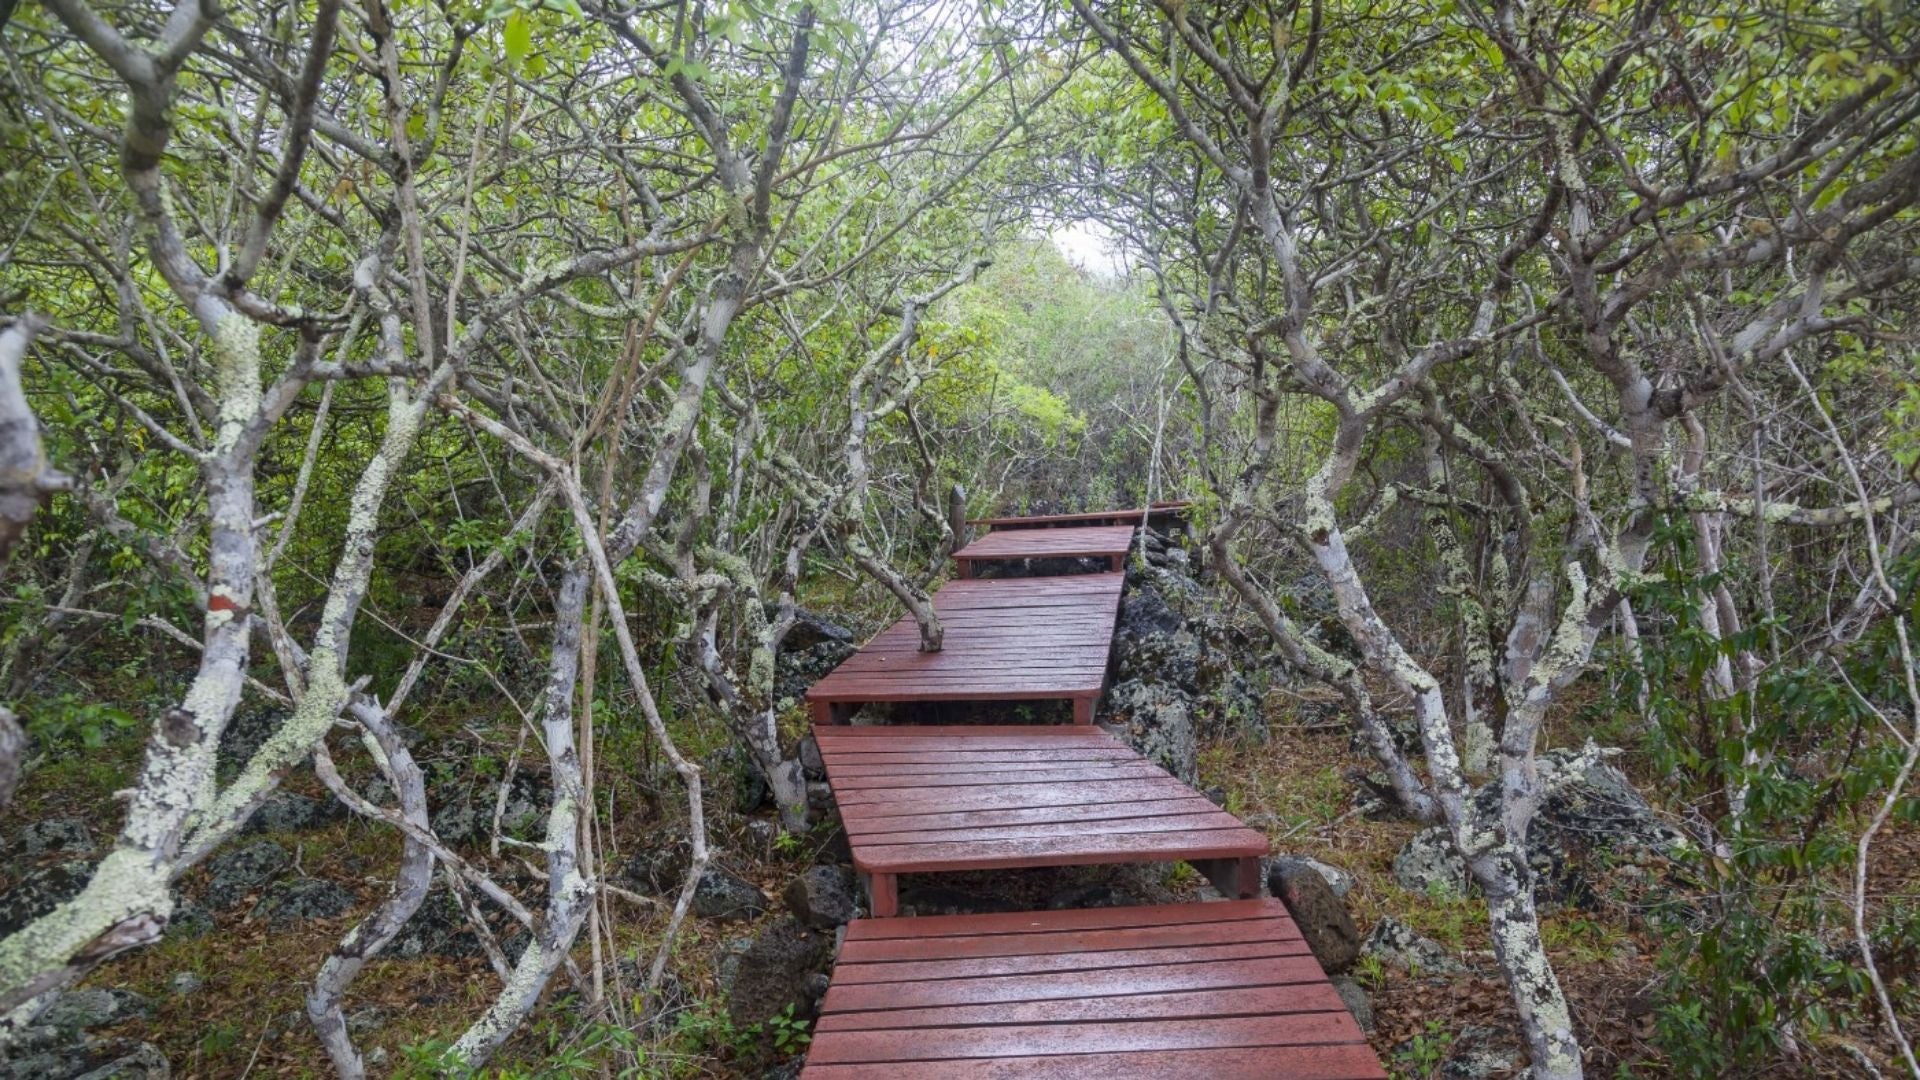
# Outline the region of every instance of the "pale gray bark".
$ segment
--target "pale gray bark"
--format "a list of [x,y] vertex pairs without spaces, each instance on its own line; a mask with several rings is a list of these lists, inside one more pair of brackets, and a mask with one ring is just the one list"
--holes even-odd
[[[365,1063],[348,1030],[344,1008],[345,994],[366,963],[389,944],[424,902],[432,883],[435,856],[427,846],[409,835],[404,837],[400,864],[389,896],[342,939],[322,965],[306,998],[307,1017],[342,1080],[358,1080],[366,1074]],[[367,731],[370,743],[397,798],[401,815],[419,830],[430,829],[424,777],[381,706],[363,698],[350,704],[350,713]]]
[[21,385],[21,369],[28,348],[43,324],[40,318],[31,314],[18,318],[0,333],[0,577],[4,574],[10,555],[45,498],[52,493],[69,488],[72,482],[51,468],[42,447],[39,424]]

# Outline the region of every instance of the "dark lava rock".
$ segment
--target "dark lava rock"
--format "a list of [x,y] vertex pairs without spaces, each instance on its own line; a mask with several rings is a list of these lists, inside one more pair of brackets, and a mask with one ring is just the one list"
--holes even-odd
[[452,845],[469,843],[483,838],[491,819],[483,817],[479,808],[471,799],[460,798],[444,803],[432,812],[430,822],[434,834],[444,843]]
[[809,1011],[817,985],[811,977],[824,971],[833,953],[834,933],[809,928],[788,915],[772,920],[741,953],[731,972],[732,978],[722,985],[728,997],[730,1019],[739,1027],[762,1023],[792,1007],[798,1012]]
[[1282,854],[1271,857],[1269,874],[1278,872],[1283,864],[1294,864],[1317,872],[1327,883],[1337,898],[1345,899],[1353,888],[1353,878],[1348,872],[1308,856],[1293,854]]
[[1269,872],[1268,883],[1271,894],[1282,900],[1313,954],[1327,973],[1336,974],[1348,970],[1358,957],[1361,940],[1347,907],[1318,870],[1294,860],[1275,861]]
[[1376,923],[1361,947],[1361,954],[1376,957],[1386,965],[1406,971],[1418,971],[1430,974],[1457,974],[1465,969],[1443,946],[1419,934],[1411,928],[1391,917],[1384,917]]
[[276,791],[248,820],[244,831],[248,833],[289,832],[311,829],[341,817],[345,810],[335,799],[320,800],[288,791]]
[[691,862],[691,847],[684,838],[658,837],[653,844],[627,859],[616,875],[616,882],[646,896],[662,896],[677,891],[684,881]]
[[858,650],[850,639],[830,638],[816,641],[809,645],[797,646],[790,637],[776,659],[774,697],[786,708],[799,701],[806,690]]
[[304,878],[278,883],[272,887],[249,915],[249,919],[267,918],[274,928],[284,928],[311,920],[335,918],[351,910],[355,902],[354,896],[343,887],[333,882],[317,878]]
[[1245,673],[1266,670],[1268,662],[1209,605],[1204,590],[1191,578],[1150,561],[1150,566],[1130,568],[1113,639],[1116,683],[1104,702],[1101,719],[1138,750],[1184,780],[1192,783],[1198,740],[1203,737],[1263,736],[1266,730],[1258,692]]
[[[432,955],[455,958],[484,956],[483,945],[471,926],[456,896],[442,884],[437,884],[389,945],[387,951],[402,958]],[[490,928],[509,956],[516,955],[525,940],[525,929],[513,916],[481,893],[474,895]]]
[[789,883],[782,895],[789,910],[801,923],[812,928],[829,930],[849,922],[855,915],[859,904],[853,874],[840,866],[817,865],[808,869]]
[[794,612],[794,623],[788,632],[783,644],[786,649],[807,649],[824,642],[852,643],[856,637],[852,630],[826,617],[803,608],[797,608]]
[[1436,825],[1422,830],[1410,838],[1393,860],[1393,874],[1396,882],[1409,891],[1422,894],[1457,897],[1467,895],[1470,882],[1468,868],[1455,848],[1447,827]]
[[852,851],[849,838],[844,828],[839,823],[830,823],[821,837],[818,859],[842,865],[849,865],[852,861]]
[[36,1024],[62,1032],[76,1032],[112,1025],[132,1018],[149,1016],[152,1011],[152,1003],[142,995],[123,989],[88,988],[61,992],[36,1020]]
[[755,885],[721,868],[708,866],[694,892],[691,910],[698,917],[719,920],[737,920],[754,918],[766,912],[770,906],[767,895]]
[[100,1039],[88,1036],[65,1038],[46,1028],[28,1028],[21,1036],[11,1057],[0,1061],[0,1080],[171,1080],[171,1067],[164,1054],[151,1044],[121,1039]]
[[837,805],[830,785],[826,783],[807,783],[807,798],[809,811],[824,818],[830,817]]
[[1347,975],[1332,975],[1330,982],[1363,1032],[1369,1034],[1373,1033],[1376,1027],[1375,1011],[1369,993],[1355,979]]
[[1604,760],[1618,753],[1589,744],[1581,749],[1557,749],[1539,756],[1542,785],[1548,790],[1535,827],[1536,834],[1544,826],[1561,846],[1571,853],[1604,853],[1619,857],[1670,858],[1687,844],[1684,834],[1661,819],[1622,771]]
[[780,854],[779,845],[782,831],[776,823],[763,819],[750,819],[742,825],[742,848],[761,860],[772,860]]
[[1004,579],[1063,576],[1108,572],[1109,564],[1105,558],[1072,557],[1042,558],[998,560],[981,564],[975,568],[975,576],[984,579]]
[[1065,888],[1053,893],[1047,901],[1047,909],[1052,910],[1121,907],[1132,906],[1140,902],[1128,893],[1106,884],[1091,884]]
[[165,932],[167,937],[178,940],[189,940],[201,937],[215,929],[215,921],[206,908],[192,901],[177,901]]
[[901,891],[900,910],[903,915],[943,915],[999,913],[1018,910],[1018,906],[1010,900],[998,897],[983,896],[940,885],[914,886]]
[[208,881],[200,899],[206,907],[216,910],[230,908],[241,902],[247,895],[280,876],[292,863],[285,848],[272,840],[256,840],[214,856],[207,863]]
[[172,1076],[170,1063],[163,1053],[152,1044],[143,1042],[134,1045],[123,1054],[81,1076],[77,1080],[168,1080]]
[[1112,687],[1103,702],[1103,726],[1118,735],[1144,756],[1185,782],[1193,783],[1197,770],[1198,744],[1194,716],[1195,702],[1189,694],[1172,684],[1131,679]]
[[231,778],[291,715],[290,710],[273,706],[243,706],[233,714],[223,733],[217,752],[217,768],[223,781]]
[[56,853],[86,854],[92,851],[94,844],[91,832],[85,823],[76,819],[48,819],[28,825],[21,830],[16,843],[17,850],[22,856],[35,857]]
[[503,834],[523,839],[541,827],[551,797],[550,786],[543,776],[525,771],[517,771],[507,786],[507,798],[504,808],[498,807],[499,783],[486,783],[470,790],[455,788],[439,795],[438,807],[431,816],[431,824],[436,835],[444,842],[451,844],[479,843],[490,839],[496,810],[501,808],[500,827]]
[[[1682,834],[1661,819],[1620,770],[1604,761],[1610,752],[1590,745],[1580,749],[1560,749],[1539,755],[1540,783],[1546,793],[1529,835],[1528,863],[1534,873],[1536,896],[1542,901],[1586,905],[1595,901],[1600,876],[1627,867],[1672,872],[1674,858],[1687,842]],[[1464,895],[1477,890],[1464,861],[1455,850],[1445,827],[1435,825],[1416,834],[1394,859],[1395,880],[1411,891]],[[1474,794],[1476,811],[1491,818],[1498,813],[1498,786],[1489,784]]]
[[824,780],[826,775],[824,760],[816,739],[813,735],[809,734],[800,739],[797,745],[796,753],[807,779],[817,781]]
[[14,885],[0,895],[0,938],[6,937],[80,893],[91,878],[93,867],[88,862],[70,861],[34,869],[20,876]]

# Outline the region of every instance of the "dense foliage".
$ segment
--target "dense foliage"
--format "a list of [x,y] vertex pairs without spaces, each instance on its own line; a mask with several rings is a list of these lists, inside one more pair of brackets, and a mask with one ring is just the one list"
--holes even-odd
[[[0,1048],[32,1022],[51,995],[161,940],[188,874],[239,834],[287,776],[310,779],[381,830],[385,895],[302,981],[319,1047],[343,1076],[367,1071],[342,1003],[441,880],[510,914],[527,932],[487,957],[499,979],[404,1071],[481,1068],[509,1039],[546,1036],[554,1059],[649,1070],[700,873],[765,792],[793,849],[817,835],[780,663],[810,607],[859,623],[904,608],[934,650],[945,632],[927,599],[970,515],[1193,499],[1202,569],[1287,678],[1331,690],[1403,814],[1444,830],[1467,863],[1536,1076],[1580,1076],[1587,1056],[1536,907],[1528,833],[1555,780],[1539,751],[1598,733],[1664,779],[1657,801],[1690,841],[1681,872],[1629,918],[1663,940],[1654,1035],[1662,1067],[1695,1076],[1848,1065],[1913,1070],[1920,913],[1894,850],[1912,850],[1920,712],[1913,651],[1920,432],[1914,284],[1920,277],[1920,23],[1899,3],[1246,2],[845,0],[636,4],[48,1],[0,8],[0,559],[0,804],[45,808],[64,784],[112,803],[117,839],[84,888],[0,943]],[[539,819],[474,851],[435,835],[448,791],[509,786],[536,758],[547,792]],[[622,844],[684,848],[688,869],[664,903],[635,914],[611,881]],[[1071,266],[1045,236],[1073,222],[1111,238],[1128,270],[1115,280]],[[753,1041],[695,1009],[706,1048]],[[230,761],[235,731],[270,711],[273,731]],[[542,996],[564,969],[586,1004]],[[805,1042],[792,1016],[754,1037]]]

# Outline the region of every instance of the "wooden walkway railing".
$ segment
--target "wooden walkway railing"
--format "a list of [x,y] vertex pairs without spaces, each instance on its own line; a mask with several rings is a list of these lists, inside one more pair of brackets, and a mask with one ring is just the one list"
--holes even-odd
[[[947,630],[943,652],[921,655],[913,621],[906,618],[876,637],[808,692],[822,755],[872,915],[849,925],[810,1048],[803,1080],[954,1078],[1094,1078],[1378,1080],[1386,1075],[1280,902],[1258,898],[1267,839],[1110,735],[1089,725],[1105,682],[1123,573],[1118,572],[1138,510],[991,521],[999,530],[955,554],[970,571],[983,560],[1067,556],[1111,558],[1114,573],[949,582],[933,599]],[[1186,861],[1210,878],[1228,902],[899,919],[899,875],[999,868]],[[861,702],[1073,700],[1073,725],[845,725]],[[1164,518],[1182,506],[1155,505]]]

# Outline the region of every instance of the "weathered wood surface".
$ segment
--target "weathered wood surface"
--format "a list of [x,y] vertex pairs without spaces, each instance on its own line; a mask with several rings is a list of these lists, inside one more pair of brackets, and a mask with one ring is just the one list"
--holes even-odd
[[1281,904],[1271,899],[1068,911],[856,921],[849,926],[811,1045],[804,1080],[867,1078],[1093,1078],[1379,1080],[1386,1075]]
[[[1139,525],[1143,516],[1142,508],[1135,508],[1059,514],[996,517],[968,520],[966,524],[997,529],[1022,529],[1053,528],[1090,525]],[[1185,519],[1190,501],[1166,501],[1153,503],[1144,513],[1148,523],[1157,527]]]
[[1108,560],[1108,570],[1121,571],[1135,531],[1132,525],[1099,525],[1042,529],[1022,528],[995,530],[953,553],[961,578],[973,577],[979,562],[1042,558],[1095,558]]
[[[898,874],[1018,867],[1161,861],[1190,861],[1221,881],[1268,852],[1268,840],[1105,731],[1077,726],[816,727],[814,732],[853,852],[855,868],[870,881],[875,916],[892,915],[883,897],[891,895]],[[1232,886],[1250,895],[1258,869],[1251,869]]]
[[945,647],[938,653],[920,653],[918,627],[905,617],[869,641],[862,649],[807,691],[816,721],[831,722],[852,705],[864,702],[1066,699],[1076,702],[1076,721],[1091,723],[1093,706],[1106,682],[1113,627],[1125,574],[1104,573],[1027,579],[950,581],[934,595],[935,609],[946,628]]

